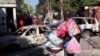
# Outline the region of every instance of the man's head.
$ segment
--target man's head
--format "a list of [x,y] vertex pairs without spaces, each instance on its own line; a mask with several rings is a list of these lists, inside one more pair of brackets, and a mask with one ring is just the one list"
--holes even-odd
[[67,10],[68,11],[64,11],[64,20],[66,20],[70,18],[71,16],[71,12]]

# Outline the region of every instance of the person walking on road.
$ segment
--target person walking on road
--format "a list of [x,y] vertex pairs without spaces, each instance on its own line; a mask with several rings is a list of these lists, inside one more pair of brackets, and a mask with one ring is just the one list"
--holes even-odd
[[[67,10],[68,11],[64,11],[64,22],[62,22],[62,23],[66,22],[63,28],[66,27],[64,28],[68,28],[65,26],[68,20],[71,19],[72,19],[71,16],[71,12]],[[71,38],[68,34],[68,31],[67,30],[63,30],[66,32],[65,35],[61,36],[58,37],[62,37],[64,42],[69,41]],[[66,46],[64,46],[64,56],[74,56],[74,54],[69,54],[66,50]],[[65,44],[66,43],[64,43],[64,44]]]
[[[61,51],[62,49],[64,49],[64,52],[65,54],[64,54],[65,56],[74,56],[74,54],[75,52],[74,52],[71,50],[73,53],[71,53],[68,50],[66,50],[67,48],[66,42],[67,42],[73,39],[72,37],[76,37],[76,35],[80,33],[80,31],[77,25],[76,22],[74,22],[74,20],[71,18],[71,12],[70,11],[66,11],[64,12],[64,22],[62,22],[57,26],[57,28],[51,32],[49,33],[49,35],[48,35],[48,40],[50,41],[45,44],[46,47],[49,47],[51,49],[49,51],[53,53],[56,55],[58,52]],[[73,44],[73,46],[76,46],[76,42],[75,45]],[[74,32],[73,30],[78,30]],[[74,49],[75,47],[73,47]],[[57,49],[57,50],[54,50]],[[75,26],[73,27],[73,26]],[[63,48],[63,47],[65,47]],[[75,39],[75,38],[74,38]],[[71,47],[72,48],[72,47]]]
[[[70,11],[66,11],[64,12],[64,21],[66,21],[66,23],[69,23],[68,21],[71,19],[72,20],[75,22],[75,24],[74,25],[76,24],[76,27],[78,27],[78,29],[77,30],[79,30],[79,33],[76,35],[71,36],[70,34],[67,34],[67,42],[68,40],[71,40],[72,37],[76,37],[77,41],[79,41],[79,37],[78,36],[80,34],[80,30],[77,24],[76,23],[71,17],[71,12]],[[64,53],[65,53],[65,56],[74,56],[74,54],[71,54],[69,53],[66,50],[67,47],[64,46]],[[75,28],[75,27],[69,25],[70,27]],[[68,32],[68,29],[67,29],[67,32]],[[68,27],[65,27],[68,28]],[[71,23],[71,22],[70,22]],[[74,32],[74,31],[73,31]],[[66,41],[66,40],[65,41]]]
[[[76,28],[74,27],[71,25],[70,26],[71,22],[71,21],[75,21],[71,18],[71,12],[69,11],[65,11],[64,14],[64,22],[63,22],[58,26],[56,30],[57,34],[58,37],[62,39],[63,39],[64,45],[64,52],[65,54],[63,55],[68,56],[74,56],[74,54],[71,54],[67,52],[66,47],[67,49],[66,42],[67,42],[71,40],[71,37],[75,37],[74,35],[72,36],[69,34],[69,30],[67,29]],[[76,24],[76,23],[75,22],[75,24]],[[69,25],[68,26],[68,24],[69,24]],[[71,29],[71,31],[72,31],[72,30]]]

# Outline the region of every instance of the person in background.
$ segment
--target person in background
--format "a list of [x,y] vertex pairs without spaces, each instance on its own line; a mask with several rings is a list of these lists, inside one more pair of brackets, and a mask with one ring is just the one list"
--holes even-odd
[[22,32],[23,30],[22,26],[23,27],[24,26],[24,22],[21,18],[20,21],[20,25]]
[[35,25],[40,25],[41,24],[41,20],[37,17],[36,18],[35,17],[33,21]]
[[23,27],[24,26],[24,22],[21,18],[20,23],[20,27]]

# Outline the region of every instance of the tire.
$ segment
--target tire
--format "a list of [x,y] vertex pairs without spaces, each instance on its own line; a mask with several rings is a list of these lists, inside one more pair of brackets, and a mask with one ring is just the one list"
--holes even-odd
[[90,40],[88,39],[92,36],[92,32],[90,31],[84,31],[82,34],[82,38],[86,39],[84,40]]

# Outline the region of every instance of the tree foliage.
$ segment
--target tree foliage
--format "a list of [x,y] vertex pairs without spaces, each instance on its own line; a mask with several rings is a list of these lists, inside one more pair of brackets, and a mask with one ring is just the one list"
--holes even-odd
[[74,10],[78,8],[71,5],[77,1],[75,0],[63,0],[61,3],[61,0],[53,0],[49,3],[51,3],[51,8],[54,10],[60,10],[62,6],[63,10],[67,10],[76,11]]
[[[23,14],[27,14],[29,12],[28,7],[28,6],[25,2],[24,4],[24,0],[20,0],[20,7]],[[30,4],[30,12],[34,11],[33,10],[33,8]]]
[[63,7],[63,10],[70,10],[74,12],[75,12],[81,8],[79,7],[82,7],[96,4],[98,3],[98,0],[63,0],[62,4],[61,1],[62,0],[48,0],[46,3],[41,5],[40,7],[45,8],[47,11],[47,5],[48,7],[47,3],[49,2],[51,6],[51,9],[54,10],[60,10],[61,7]]
[[75,2],[75,6],[79,6],[79,7],[83,6],[87,6],[97,4],[98,0],[78,0]]

